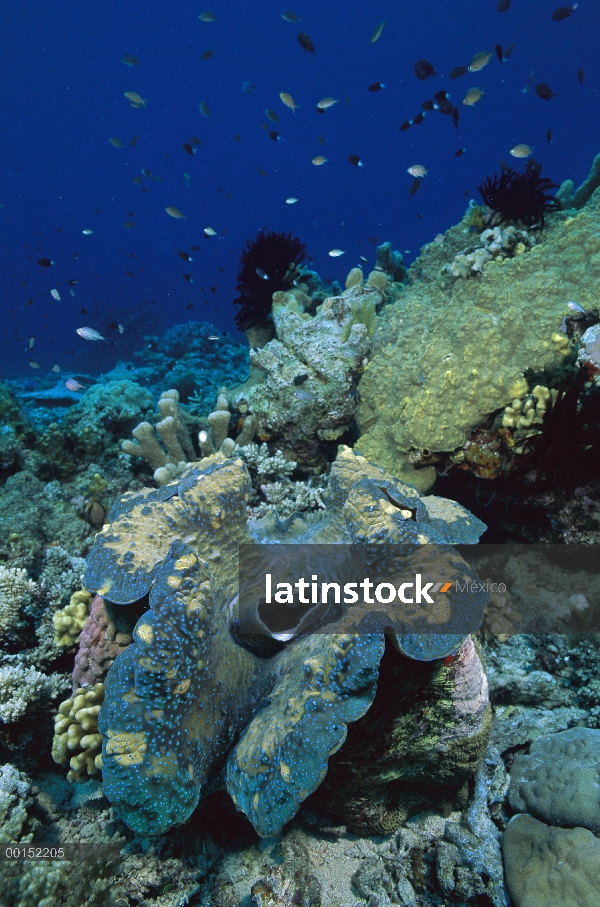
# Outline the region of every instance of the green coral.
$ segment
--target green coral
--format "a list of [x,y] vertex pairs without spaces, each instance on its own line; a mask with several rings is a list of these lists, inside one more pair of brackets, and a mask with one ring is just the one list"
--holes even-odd
[[350,320],[346,321],[343,327],[341,338],[342,343],[346,342],[354,325],[361,324],[367,328],[367,333],[368,337],[372,337],[376,324],[376,302],[380,302],[380,298],[376,293],[363,292],[361,288],[357,288],[350,298]]
[[55,612],[53,616],[53,623],[55,630],[55,641],[56,645],[67,648],[75,645],[78,641],[82,630],[89,615],[90,607],[93,596],[87,591],[83,589],[74,593],[71,597],[69,604],[62,609]]
[[62,702],[55,718],[55,728],[52,749],[52,758],[59,764],[69,764],[70,770],[67,777],[71,781],[79,780],[82,775],[93,775],[102,768],[102,758],[101,754],[102,738],[98,730],[98,716],[104,697],[104,683],[98,683],[91,687],[77,689],[72,697]]
[[[594,309],[600,292],[600,192],[574,217],[557,214],[549,219],[542,241],[526,253],[502,262],[489,261],[480,280],[452,281],[440,273],[445,256],[454,254],[455,239],[425,249],[410,285],[399,291],[394,304],[385,307],[375,341],[378,350],[367,366],[359,387],[357,419],[361,433],[355,449],[394,474],[412,481],[422,490],[431,486],[435,475],[432,468],[417,471],[409,464],[412,451],[451,451],[465,444],[468,432],[482,423],[487,416],[527,393],[524,371],[550,368],[560,364],[571,345],[560,329],[568,299],[576,299],[584,308]],[[428,262],[436,262],[436,274]]]

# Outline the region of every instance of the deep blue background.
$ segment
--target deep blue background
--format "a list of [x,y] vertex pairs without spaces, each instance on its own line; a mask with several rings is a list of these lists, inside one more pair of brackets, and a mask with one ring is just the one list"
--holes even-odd
[[[573,16],[556,24],[550,17],[561,0],[513,0],[508,13],[497,13],[495,0],[380,0],[373,2],[274,0],[145,0],[4,0],[0,14],[2,140],[0,147],[1,312],[0,376],[39,376],[54,365],[100,373],[141,345],[143,336],[190,319],[207,320],[235,334],[232,303],[240,251],[260,228],[293,232],[303,240],[321,276],[342,279],[362,254],[374,263],[373,237],[415,257],[420,247],[458,220],[479,183],[520,141],[531,144],[548,177],[583,181],[599,148],[598,113],[600,8],[591,0],[582,0]],[[400,134],[398,125],[418,112],[422,101],[444,87],[461,110],[459,131],[445,115],[429,114],[423,124]],[[513,55],[501,66],[494,57],[484,70],[452,82],[447,75],[455,65],[467,65],[476,52],[513,43]],[[85,324],[106,333],[109,322],[123,322],[124,335],[109,331],[110,345],[80,341],[74,330]],[[552,102],[522,91],[531,70],[558,94]],[[277,111],[282,141],[274,143],[262,127],[267,106]],[[430,171],[414,198],[407,195],[412,179],[406,168],[420,162]],[[412,70],[419,57],[430,60],[440,75],[423,84]],[[472,85],[486,87],[483,99],[472,109],[459,103]],[[123,94],[130,89],[148,99],[147,109],[132,109]],[[304,29],[317,46],[314,55],[302,50],[295,36]],[[279,100],[279,91],[290,91],[299,107],[294,115]],[[321,116],[315,106],[326,95],[341,101]],[[202,248],[188,265],[176,253],[194,244]],[[193,158],[181,147],[194,134],[202,140]],[[177,205],[188,217],[176,221],[164,212],[167,205]],[[131,183],[144,166],[161,179]],[[388,20],[379,42],[369,44],[376,24]],[[132,69],[120,61],[125,54],[135,54],[140,64]],[[280,17],[289,8],[302,19],[293,25]],[[208,7],[218,21],[203,23],[198,14]],[[366,89],[376,79],[388,85],[374,94]],[[365,165],[356,169],[346,158],[357,153]],[[311,159],[322,152],[329,162],[316,168]],[[340,259],[326,256],[334,246],[347,251]],[[39,268],[40,257],[52,258],[55,267]],[[108,143],[112,135],[126,143],[120,150]],[[31,372],[27,359],[32,356],[43,371]],[[204,238],[205,226],[213,226],[219,236]],[[24,351],[30,334],[36,338],[34,351]],[[209,118],[198,112],[202,100],[209,104]],[[256,87],[250,94],[240,89],[246,79]],[[584,68],[584,87],[578,85],[577,67]],[[300,199],[294,207],[284,204],[290,194]],[[59,289],[61,302],[52,301],[51,288]],[[199,59],[206,50],[216,51],[210,60]],[[69,279],[78,280],[71,297]]]

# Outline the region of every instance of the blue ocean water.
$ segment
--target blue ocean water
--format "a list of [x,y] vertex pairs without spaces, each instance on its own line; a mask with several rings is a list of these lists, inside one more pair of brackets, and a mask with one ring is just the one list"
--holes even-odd
[[[504,160],[522,169],[508,154],[513,145],[527,142],[551,179],[582,182],[600,145],[597,127],[600,66],[597,55],[600,9],[590,0],[582,0],[569,18],[552,21],[558,0],[513,0],[507,12],[498,12],[494,0],[443,0],[359,2],[288,0],[298,22],[284,21],[287,3],[198,0],[107,2],[5,0],[0,12],[3,133],[0,154],[1,312],[0,375],[32,377],[26,341],[33,335],[39,376],[58,363],[62,369],[102,373],[141,347],[145,335],[188,320],[207,320],[236,336],[233,301],[240,252],[261,228],[299,235],[321,277],[343,279],[362,254],[373,265],[377,242],[389,241],[411,262],[421,246],[458,221],[470,199],[478,199],[477,185]],[[431,111],[422,123],[401,133],[399,125],[419,112],[422,102],[444,89],[461,112],[457,130],[449,117]],[[449,71],[497,45],[515,47],[502,65],[494,54],[485,69],[451,81]],[[424,83],[416,78],[413,67],[419,58],[431,61],[438,75]],[[108,336],[109,344],[84,342],[74,331],[87,325]],[[414,196],[408,196],[413,180],[407,169],[417,163],[429,171]],[[548,84],[557,96],[545,101],[533,89],[523,92],[533,70],[533,84]],[[460,103],[469,87],[484,87],[484,97],[472,108]],[[301,30],[311,37],[315,53],[303,49],[296,37]],[[147,106],[131,107],[124,92],[138,92]],[[340,101],[321,114],[315,106],[324,96]],[[280,101],[280,92],[290,92],[298,109],[293,112]],[[165,213],[168,206],[177,206],[186,217],[176,219]],[[183,147],[193,137],[201,141],[191,156]],[[370,42],[377,24],[386,22],[379,40]],[[132,67],[121,62],[127,54],[140,61]],[[265,117],[266,107],[278,114],[276,124]],[[214,13],[214,22],[198,18],[206,9]],[[378,80],[387,87],[373,93],[368,87]],[[352,166],[347,156],[358,155],[364,166]],[[326,254],[335,247],[346,253],[337,259]],[[320,153],[328,159],[321,167],[311,162]],[[55,263],[48,268],[37,265],[44,257]],[[122,323],[122,335],[107,325]]]

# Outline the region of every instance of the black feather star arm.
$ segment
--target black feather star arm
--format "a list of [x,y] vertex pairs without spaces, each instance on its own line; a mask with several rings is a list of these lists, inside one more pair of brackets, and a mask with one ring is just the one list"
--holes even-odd
[[296,274],[296,268],[305,259],[306,251],[304,244],[297,238],[289,234],[260,231],[254,241],[250,240],[241,255],[236,287],[239,295],[233,302],[240,308],[235,315],[235,321],[240,330],[247,330],[252,327],[263,325],[268,321],[271,310],[273,292],[289,289],[293,284]]
[[538,224],[543,227],[545,212],[561,208],[560,201],[550,194],[551,190],[558,188],[558,184],[545,177],[541,177],[541,165],[533,161],[528,161],[525,173],[519,173],[509,167],[502,170],[500,176],[487,177],[478,188],[484,202],[488,207],[497,212],[507,221],[521,221],[526,227]]

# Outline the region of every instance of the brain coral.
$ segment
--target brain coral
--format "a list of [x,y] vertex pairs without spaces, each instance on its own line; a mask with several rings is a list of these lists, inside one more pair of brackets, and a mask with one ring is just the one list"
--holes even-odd
[[525,254],[500,262],[489,262],[478,280],[452,280],[441,274],[457,234],[464,232],[466,222],[450,231],[444,243],[429,245],[411,271],[412,283],[398,291],[395,303],[384,308],[380,328],[374,339],[377,349],[360,382],[357,418],[362,435],[355,446],[358,451],[393,474],[407,479],[424,491],[434,480],[433,469],[415,471],[408,462],[411,450],[451,451],[464,444],[469,430],[481,424],[487,415],[505,406],[528,390],[523,375],[526,369],[542,370],[559,362],[569,346],[559,329],[568,299],[575,299],[585,308],[596,308],[600,289],[600,192],[596,192],[586,206],[573,216],[557,214],[551,217],[539,243]]
[[[273,836],[294,816],[303,800],[322,783],[329,759],[344,743],[348,725],[366,713],[374,698],[384,639],[383,632],[357,632],[352,616],[343,631],[294,637],[281,650],[268,656],[239,643],[232,620],[238,588],[239,545],[264,541],[317,543],[411,541],[406,551],[438,541],[449,579],[471,577],[469,568],[447,543],[476,541],[484,526],[458,505],[445,509],[435,498],[421,499],[413,487],[397,484],[379,468],[343,448],[332,468],[325,511],[318,522],[282,527],[272,520],[246,521],[250,479],[243,461],[216,455],[189,469],[175,484],[125,495],[115,505],[88,558],[85,585],[117,604],[128,605],[149,594],[149,609],[136,624],[133,643],[117,656],[107,675],[99,725],[103,740],[102,762],[105,792],[126,822],[139,833],[157,834],[187,819],[203,794],[220,783],[223,766],[226,786],[236,805],[245,812],[260,835]],[[395,637],[395,647],[417,659],[437,659],[461,645],[465,636],[443,631],[449,617],[437,622],[438,634]],[[469,601],[481,615],[487,599],[476,593]],[[456,601],[450,590],[441,602],[450,615]]]

